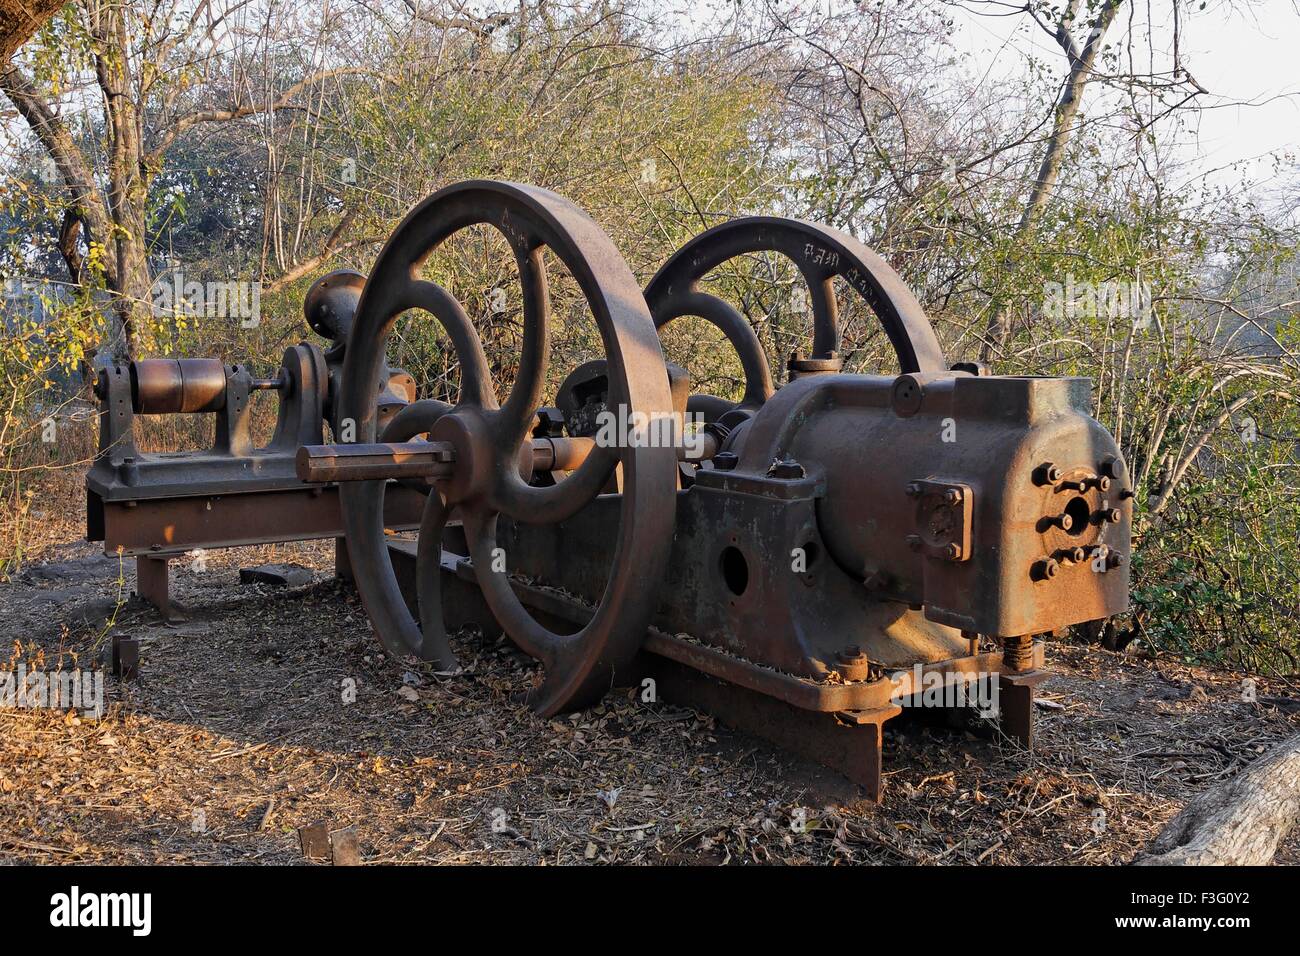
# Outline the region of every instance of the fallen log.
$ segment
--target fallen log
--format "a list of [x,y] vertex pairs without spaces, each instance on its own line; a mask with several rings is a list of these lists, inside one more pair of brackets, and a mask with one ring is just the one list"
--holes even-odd
[[1133,861],[1137,865],[1265,865],[1272,862],[1278,846],[1300,820],[1300,735],[1282,742],[1237,775],[1196,796],[1166,825],[1144,855]]

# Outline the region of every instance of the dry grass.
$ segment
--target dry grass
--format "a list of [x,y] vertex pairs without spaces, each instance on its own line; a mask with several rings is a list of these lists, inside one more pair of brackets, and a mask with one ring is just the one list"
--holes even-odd
[[[109,713],[100,721],[33,711],[0,711],[0,861],[158,863],[302,862],[295,829],[318,820],[355,828],[367,863],[1124,863],[1134,856],[1189,795],[1240,769],[1300,723],[1291,707],[1241,701],[1241,677],[1065,645],[1049,650],[1050,678],[1035,752],[900,720],[886,727],[884,806],[864,805],[844,783],[690,711],[614,695],[592,711],[554,720],[539,719],[522,702],[534,665],[506,644],[459,635],[464,672],[450,678],[382,655],[355,595],[329,577],[331,548],[319,543],[210,553],[205,573],[179,569],[173,591],[192,613],[187,623],[166,625],[128,604],[112,626],[142,640],[142,680],[132,685],[108,678]],[[47,560],[0,586],[5,610],[0,634],[26,660],[85,660],[101,650],[120,587],[129,593],[134,570],[77,543],[47,546]],[[285,591],[238,584],[237,568],[268,560],[298,561],[317,570],[315,584]],[[42,531],[50,541],[75,538],[73,525],[48,521]],[[1260,680],[1259,696],[1294,696],[1294,686]],[[343,704],[343,681],[357,682],[356,703]],[[1294,839],[1278,860],[1300,861]]]

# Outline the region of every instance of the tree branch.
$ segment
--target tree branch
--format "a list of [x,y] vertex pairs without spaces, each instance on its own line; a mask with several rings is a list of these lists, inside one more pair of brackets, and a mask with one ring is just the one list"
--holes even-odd
[[355,211],[348,211],[334,228],[326,239],[320,252],[296,263],[275,279],[263,284],[266,292],[275,292],[281,290],[315,269],[334,256],[347,249],[379,241],[376,237],[367,237],[341,242],[341,236],[355,219]]
[[156,169],[166,152],[179,136],[194,127],[205,123],[226,122],[288,108],[292,99],[304,89],[313,84],[336,76],[347,75],[374,75],[374,71],[367,68],[343,67],[314,73],[289,87],[274,102],[258,105],[242,105],[230,108],[197,111],[178,118],[147,156],[147,164]]
[[[69,206],[77,218],[87,225],[87,242],[106,247],[112,234],[108,211],[96,186],[94,178],[65,123],[49,106],[30,80],[16,66],[10,65],[0,73],[0,88],[22,116],[55,165],[69,195]],[[109,286],[116,287],[119,279],[111,256],[103,256],[103,261]]]

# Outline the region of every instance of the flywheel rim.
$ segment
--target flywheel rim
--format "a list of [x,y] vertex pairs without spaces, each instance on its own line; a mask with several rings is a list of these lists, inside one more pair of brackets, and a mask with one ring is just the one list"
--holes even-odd
[[948,366],[931,324],[918,300],[896,272],[874,251],[850,235],[824,225],[791,218],[752,215],[724,222],[701,233],[682,246],[655,274],[644,291],[658,330],[686,314],[702,317],[724,333],[740,357],[745,376],[745,392],[735,407],[755,409],[773,395],[772,375],[763,348],[748,321],[731,303],[698,288],[706,274],[725,262],[749,253],[769,251],[781,253],[797,267],[812,298],[813,336],[811,358],[827,358],[839,348],[840,332],[832,279],[841,277],[861,296],[876,315],[898,358],[901,373],[942,373]]
[[[413,428],[428,421],[433,435],[460,430],[493,453],[491,465],[472,492],[442,481],[430,495],[423,530],[439,534],[452,507],[461,513],[476,575],[493,614],[516,643],[544,663],[545,679],[530,695],[530,704],[545,715],[584,706],[599,698],[640,649],[657,596],[642,583],[659,579],[667,562],[675,507],[676,449],[628,444],[616,449],[597,448],[578,469],[553,487],[528,486],[518,474],[517,448],[527,437],[541,396],[549,350],[549,306],[542,249],[550,249],[576,280],[599,327],[610,371],[612,393],[632,411],[670,415],[672,408],[666,368],[650,313],[634,277],[606,234],[573,203],[544,189],[503,182],[467,181],[442,189],[413,208],[384,246],[361,295],[345,359],[340,419],[354,421],[356,442],[374,442],[377,427],[374,399],[389,333],[399,314],[414,306],[433,313],[447,328],[469,380],[462,379],[461,402],[451,410],[431,406]],[[614,559],[602,599],[588,625],[573,635],[554,634],[536,622],[515,596],[507,573],[495,571],[489,556],[499,513],[534,524],[564,520],[600,492],[612,468],[622,464],[624,487]],[[481,345],[462,309],[444,289],[417,277],[422,265],[443,241],[462,229],[483,223],[497,228],[512,246],[525,294],[524,338],[518,377],[504,403],[497,406]],[[405,606],[387,555],[383,524],[383,482],[344,482],[341,491],[345,523],[359,591],[382,642],[396,653],[448,652],[444,637],[430,642]],[[441,552],[422,540],[420,580],[439,573],[432,556]],[[426,631],[432,622],[421,607]]]

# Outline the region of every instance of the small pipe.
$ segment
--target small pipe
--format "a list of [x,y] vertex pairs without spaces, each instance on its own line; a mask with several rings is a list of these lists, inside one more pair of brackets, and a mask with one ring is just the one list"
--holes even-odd
[[289,381],[282,367],[274,379],[253,379],[249,384],[249,388],[254,391],[261,390],[273,390],[282,391],[289,385]]

